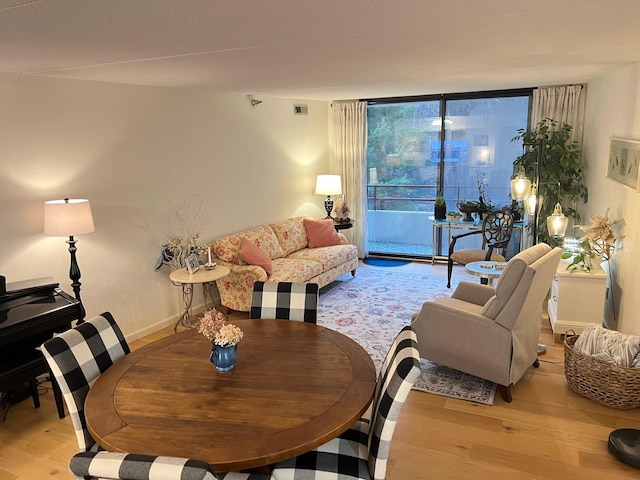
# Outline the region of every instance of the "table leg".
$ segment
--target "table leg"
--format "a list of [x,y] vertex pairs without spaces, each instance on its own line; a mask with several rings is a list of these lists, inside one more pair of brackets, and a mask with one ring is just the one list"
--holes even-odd
[[223,310],[221,304],[216,302],[214,295],[214,293],[217,289],[217,284],[214,282],[206,282],[202,284],[203,290],[203,294],[205,306],[205,311],[210,309],[207,302],[207,297],[209,297],[211,304],[211,308],[215,308],[219,311],[228,319],[227,314]]
[[185,328],[189,328],[192,325],[190,312],[193,299],[193,293],[192,284],[182,284],[183,295],[184,309],[183,313],[177,322],[174,327],[174,332],[177,332],[178,325],[182,324]]

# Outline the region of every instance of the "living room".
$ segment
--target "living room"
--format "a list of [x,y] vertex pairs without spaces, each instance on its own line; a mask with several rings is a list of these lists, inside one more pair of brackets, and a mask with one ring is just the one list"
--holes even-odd
[[[90,199],[96,232],[78,237],[77,255],[82,274],[82,298],[89,317],[110,310],[130,340],[138,339],[176,321],[182,305],[181,291],[170,282],[168,269],[153,270],[163,244],[175,231],[177,218],[199,228],[202,241],[209,241],[234,232],[297,215],[325,216],[321,197],[314,193],[316,175],[331,172],[331,100],[367,97],[355,90],[347,97],[315,98],[316,91],[330,88],[312,83],[307,89],[310,95],[280,96],[265,86],[265,93],[250,90],[221,91],[205,86],[140,86],[3,72],[0,76],[0,115],[3,134],[0,151],[3,186],[0,195],[3,204],[0,236],[5,254],[0,257],[0,272],[9,282],[50,276],[69,292],[69,256],[64,238],[43,235],[43,201],[67,197]],[[613,259],[616,282],[622,293],[618,307],[618,329],[626,333],[640,335],[640,298],[634,294],[640,287],[640,274],[636,269],[640,231],[640,203],[637,191],[607,178],[607,161],[611,136],[640,139],[640,57],[632,61],[615,59],[603,74],[572,80],[587,84],[583,151],[590,202],[581,209],[583,219],[602,214],[610,207],[613,216],[626,218],[625,235]],[[506,83],[477,85],[477,89],[509,88]],[[308,105],[308,115],[294,115],[296,104]],[[528,86],[561,84],[549,76],[546,82]],[[472,63],[468,76],[485,67]],[[552,49],[538,54],[552,56]],[[255,70],[268,67],[257,63]],[[387,85],[380,90],[391,94]]]

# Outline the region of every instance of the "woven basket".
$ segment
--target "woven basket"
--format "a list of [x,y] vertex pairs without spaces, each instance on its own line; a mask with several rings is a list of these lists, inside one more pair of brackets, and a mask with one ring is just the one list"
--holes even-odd
[[576,351],[573,346],[578,336],[567,336],[564,343],[565,375],[570,389],[596,402],[613,408],[626,410],[640,407],[640,369],[623,367],[605,362],[588,355]]

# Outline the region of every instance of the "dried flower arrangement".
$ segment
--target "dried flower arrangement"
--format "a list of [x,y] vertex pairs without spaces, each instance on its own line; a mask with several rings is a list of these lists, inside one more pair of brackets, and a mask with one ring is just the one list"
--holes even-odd
[[243,333],[241,329],[235,325],[228,323],[224,315],[219,311],[214,308],[204,313],[198,325],[198,331],[213,343],[219,346],[231,346],[236,345],[243,337]]
[[563,253],[562,258],[573,258],[572,262],[567,266],[567,270],[572,271],[579,269],[586,272],[590,272],[597,256],[601,256],[602,260],[609,260],[615,248],[615,243],[617,239],[623,237],[616,235],[612,228],[615,225],[626,225],[625,220],[621,218],[614,220],[609,219],[609,207],[603,216],[594,216],[590,217],[590,225],[577,225],[576,227],[587,233],[579,239],[580,243],[580,249],[575,253]]
[[598,255],[602,255],[603,260],[609,260],[615,248],[615,243],[618,238],[622,238],[622,236],[617,236],[611,228],[615,225],[626,225],[625,220],[621,218],[614,220],[609,220],[609,212],[610,208],[607,208],[604,216],[594,216],[590,217],[590,225],[586,226],[581,225],[577,227],[587,233],[579,240],[586,241],[591,249]]

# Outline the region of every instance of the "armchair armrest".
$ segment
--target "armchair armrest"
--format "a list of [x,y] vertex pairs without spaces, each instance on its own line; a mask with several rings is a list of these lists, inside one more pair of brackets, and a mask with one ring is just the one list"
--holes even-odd
[[239,311],[249,311],[250,309],[253,284],[257,281],[267,281],[268,276],[265,270],[261,267],[254,265],[238,265],[217,260],[218,264],[228,267],[231,273],[228,276],[216,281],[217,286],[220,294],[220,300],[222,305],[231,309]]
[[459,284],[451,297],[457,299],[481,306],[484,306],[488,300],[494,296],[496,291],[495,287],[467,281],[459,282]]
[[452,238],[451,242],[449,246],[449,257],[453,253],[455,245],[458,239],[466,237],[473,235],[481,234],[483,232],[480,230],[476,230],[474,231],[473,231],[458,235],[455,235],[450,238]]

